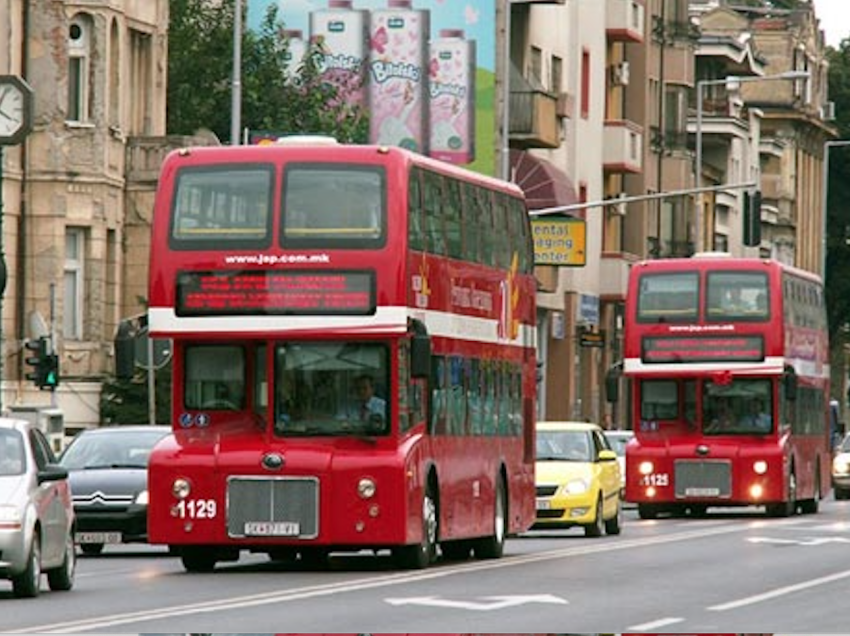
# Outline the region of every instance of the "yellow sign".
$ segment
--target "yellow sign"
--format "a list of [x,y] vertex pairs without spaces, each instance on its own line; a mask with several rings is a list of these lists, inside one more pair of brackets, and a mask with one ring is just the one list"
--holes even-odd
[[531,219],[531,223],[534,246],[534,265],[577,266],[584,266],[586,262],[586,224],[584,220],[571,217],[549,215]]

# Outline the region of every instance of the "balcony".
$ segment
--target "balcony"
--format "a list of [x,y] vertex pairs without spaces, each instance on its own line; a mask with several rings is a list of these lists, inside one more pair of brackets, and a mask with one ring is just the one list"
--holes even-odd
[[607,120],[604,125],[603,148],[603,161],[605,173],[640,173],[642,169],[642,145],[643,139],[642,128],[633,122],[624,120]]
[[607,0],[606,23],[606,36],[609,41],[636,42],[644,42],[644,31],[645,9],[643,0]]
[[557,113],[558,100],[556,96],[541,90],[525,89],[521,91],[511,91],[509,109],[509,129],[511,146],[519,148],[557,148],[561,145],[560,128]]
[[764,174],[763,172],[760,182],[763,199],[772,201],[789,200],[793,199],[793,192],[784,184],[781,176],[774,174]]
[[629,273],[632,264],[639,260],[636,255],[620,252],[602,252],[600,267],[600,296],[610,298],[625,299]]

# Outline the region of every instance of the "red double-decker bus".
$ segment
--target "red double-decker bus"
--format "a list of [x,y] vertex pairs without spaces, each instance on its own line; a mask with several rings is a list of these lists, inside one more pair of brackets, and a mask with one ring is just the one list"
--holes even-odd
[[625,310],[623,372],[627,379],[630,419],[636,435],[626,448],[626,500],[637,504],[641,518],[653,518],[662,512],[702,514],[710,506],[765,506],[769,515],[786,516],[797,511],[816,512],[823,494],[830,486],[830,454],[828,417],[829,353],[823,288],[819,279],[811,274],[770,260],[735,258],[720,253],[704,253],[689,259],[656,260],[637,263],[630,272]]
[[441,551],[444,558],[496,558],[502,555],[505,536],[528,529],[534,518],[535,287],[530,226],[522,193],[516,186],[396,148],[345,145],[304,139],[276,145],[185,149],[170,154],[162,165],[153,218],[149,297],[150,335],[173,340],[173,433],[153,451],[149,471],[149,536],[151,543],[171,545],[188,571],[207,571],[247,550],[268,553],[272,558],[324,562],[330,552],[389,549],[402,567],[426,567]]

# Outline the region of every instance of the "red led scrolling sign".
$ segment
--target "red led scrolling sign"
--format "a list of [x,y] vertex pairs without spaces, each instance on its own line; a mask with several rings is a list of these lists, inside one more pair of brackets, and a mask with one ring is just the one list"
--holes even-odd
[[245,315],[290,314],[299,315],[333,314],[366,315],[375,313],[375,290],[373,273],[357,271],[300,271],[292,272],[270,271],[230,271],[226,272],[181,272],[177,278],[177,303],[176,312],[178,316]]
[[764,344],[761,336],[696,336],[668,337],[645,337],[642,342],[642,361],[646,363],[707,362],[754,362],[764,360]]

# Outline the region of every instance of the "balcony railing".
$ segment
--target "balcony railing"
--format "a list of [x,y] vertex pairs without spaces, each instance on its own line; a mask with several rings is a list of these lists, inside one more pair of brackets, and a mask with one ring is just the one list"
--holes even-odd
[[522,91],[511,91],[509,109],[509,128],[511,145],[526,148],[556,148],[561,144],[560,129],[557,113],[557,96],[543,91],[530,89]]
[[606,35],[608,39],[614,41],[643,42],[644,36],[645,7],[642,0],[607,0],[606,23]]
[[622,120],[609,120],[604,123],[603,164],[606,172],[639,173],[642,169],[642,143],[643,139],[642,128],[633,122]]

